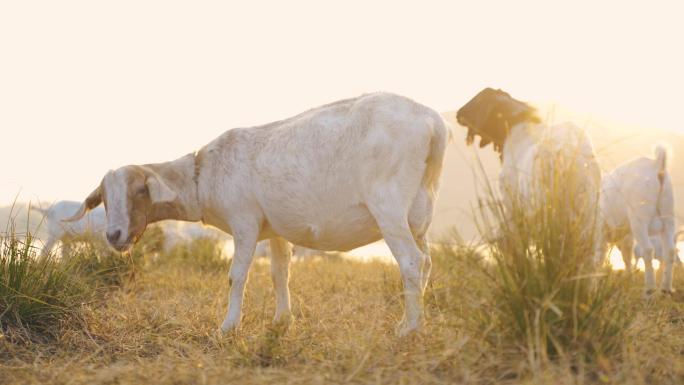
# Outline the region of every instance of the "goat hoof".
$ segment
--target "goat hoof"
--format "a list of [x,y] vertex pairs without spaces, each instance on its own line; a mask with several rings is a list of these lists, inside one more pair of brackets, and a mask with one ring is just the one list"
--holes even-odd
[[655,289],[646,289],[645,291],[645,295],[648,297],[652,296],[656,291]]
[[419,332],[421,328],[421,324],[420,323],[414,324],[410,324],[406,321],[402,321],[397,327],[396,329],[396,333],[400,338],[406,337],[410,335],[415,334]]
[[661,289],[661,293],[664,295],[672,296],[674,292],[674,290],[670,289]]
[[225,335],[238,329],[238,325],[235,323],[226,323],[224,322],[218,330],[220,334]]
[[223,327],[220,327],[216,329],[215,335],[218,340],[229,339],[236,338],[238,335],[239,328],[224,329]]
[[273,325],[287,328],[291,325],[293,321],[293,316],[289,313],[285,313],[281,315],[278,315],[280,316],[274,318],[273,323]]

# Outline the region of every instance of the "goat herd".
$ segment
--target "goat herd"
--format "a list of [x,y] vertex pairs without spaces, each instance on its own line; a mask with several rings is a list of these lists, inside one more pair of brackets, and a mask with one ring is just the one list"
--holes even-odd
[[[96,218],[106,224],[106,238],[112,247],[123,252],[136,242],[149,224],[167,219],[205,223],[233,235],[235,249],[230,272],[229,307],[221,328],[224,333],[239,326],[243,294],[257,242],[268,239],[271,250],[271,270],[276,299],[275,322],[288,323],[291,317],[289,285],[290,243],[318,250],[349,250],[384,238],[399,266],[404,287],[405,313],[399,330],[400,336],[420,328],[423,316],[422,298],[432,267],[426,235],[433,213],[449,131],[439,113],[404,97],[387,93],[374,93],[321,106],[284,120],[260,126],[229,130],[196,152],[165,163],[130,165],[109,171],[82,204],[57,203],[46,211],[51,239],[45,243],[48,251],[68,226],[71,232],[85,231],[85,223]],[[516,202],[533,205],[535,191],[541,188],[542,169],[560,158],[577,167],[579,180],[573,183],[573,196],[586,207],[600,207],[600,219],[582,224],[595,238],[596,262],[602,261],[608,243],[617,244],[629,269],[633,252],[646,263],[646,290],[655,291],[655,277],[651,262],[655,256],[665,263],[661,291],[672,292],[672,266],[676,258],[673,191],[666,165],[666,151],[656,146],[655,159],[640,158],[624,164],[602,178],[592,145],[584,130],[570,124],[551,126],[543,124],[533,108],[500,90],[488,88],[480,92],[457,112],[457,121],[468,129],[467,142],[479,135],[481,148],[491,143],[501,157],[500,187],[504,205],[509,211]]]

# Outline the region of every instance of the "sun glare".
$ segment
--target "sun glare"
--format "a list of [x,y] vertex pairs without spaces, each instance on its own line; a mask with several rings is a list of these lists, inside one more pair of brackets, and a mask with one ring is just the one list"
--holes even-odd
[[[614,270],[624,270],[625,266],[621,254],[617,248],[613,247],[610,251],[609,256],[609,260],[611,265]],[[679,258],[681,261],[684,254],[681,250],[684,250],[684,242],[679,242],[677,245]],[[640,270],[644,271],[644,263],[642,259],[638,259],[636,267]],[[660,262],[654,259],[653,264],[654,269],[658,269],[660,266]]]

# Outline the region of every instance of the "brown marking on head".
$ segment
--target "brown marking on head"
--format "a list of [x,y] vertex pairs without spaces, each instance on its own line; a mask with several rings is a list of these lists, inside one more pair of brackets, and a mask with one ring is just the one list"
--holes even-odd
[[472,144],[476,135],[481,137],[479,145],[481,148],[493,142],[494,149],[502,155],[504,144],[512,126],[522,122],[530,122],[539,123],[540,121],[535,109],[527,104],[513,98],[507,93],[499,89],[485,88],[457,111],[457,122],[468,128],[466,141],[468,145]]

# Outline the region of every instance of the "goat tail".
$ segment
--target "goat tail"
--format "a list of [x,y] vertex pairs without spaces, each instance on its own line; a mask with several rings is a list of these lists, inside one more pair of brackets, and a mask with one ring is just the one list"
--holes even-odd
[[451,131],[445,121],[440,115],[435,113],[435,116],[428,118],[428,124],[432,129],[432,134],[430,140],[430,146],[426,162],[426,168],[423,177],[423,186],[435,195],[439,187],[440,178],[443,165],[444,157],[447,145],[452,136]]
[[654,150],[655,159],[659,175],[665,174],[667,165],[668,151],[665,145],[661,143],[655,145]]

